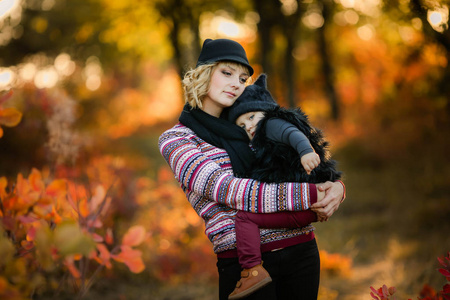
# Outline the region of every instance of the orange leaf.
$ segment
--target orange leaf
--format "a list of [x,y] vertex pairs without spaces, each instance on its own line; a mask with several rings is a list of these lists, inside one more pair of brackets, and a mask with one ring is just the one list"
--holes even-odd
[[63,179],[55,179],[57,180],[53,180],[47,187],[45,191],[47,195],[54,197],[57,197],[66,195],[66,181]]
[[104,187],[100,185],[98,185],[95,189],[94,194],[91,198],[90,205],[90,211],[94,212],[97,208],[103,201],[106,195],[106,193]]
[[145,237],[145,230],[143,226],[137,225],[132,227],[131,227],[124,236],[122,240],[122,244],[128,246],[136,246],[142,243]]
[[36,215],[42,218],[47,219],[50,217],[53,209],[53,205],[46,205],[38,204],[34,206],[33,207],[33,212],[37,214]]
[[16,109],[14,108],[9,108],[1,109],[0,107],[0,124],[5,125],[3,126],[11,127],[15,126],[20,122],[22,117],[22,113]]
[[81,200],[78,205],[80,215],[84,217],[86,217],[90,214],[87,201],[87,199],[85,198]]
[[3,135],[3,130],[0,126],[0,139]]
[[23,249],[28,250],[32,249],[34,247],[34,243],[35,242],[31,241],[22,240],[21,243],[20,243]]
[[6,177],[0,177],[0,198],[3,199],[7,196],[6,188],[8,183]]
[[27,180],[23,178],[23,176],[20,172],[17,177],[16,186],[16,192],[18,196],[24,195],[28,193],[30,189],[29,185]]
[[111,255],[113,259],[114,259],[119,262],[125,263],[132,273],[138,273],[142,272],[145,268],[145,266],[142,260],[141,255],[142,257],[142,252],[138,250],[135,250],[128,246],[124,245],[122,246],[121,247],[121,252],[117,255]]
[[62,218],[61,217],[56,210],[54,206],[53,205],[51,215],[53,218],[53,222],[56,224],[60,224],[62,222]]
[[44,182],[42,181],[42,177],[40,172],[37,169],[33,168],[31,173],[28,178],[29,184],[30,182],[31,188],[35,191],[39,191],[39,192],[44,190],[45,186]]

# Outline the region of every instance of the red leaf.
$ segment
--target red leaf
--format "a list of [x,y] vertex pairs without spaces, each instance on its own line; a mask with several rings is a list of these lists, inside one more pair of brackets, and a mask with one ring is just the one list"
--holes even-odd
[[80,279],[81,275],[79,271],[74,264],[73,259],[66,258],[66,261],[65,259],[64,263],[73,277],[78,279],[79,277]]
[[384,297],[388,297],[389,295],[389,293],[388,289],[386,285],[383,285],[381,288],[381,289],[383,296]]
[[18,217],[19,221],[24,224],[29,224],[34,222],[38,220],[39,219],[26,215],[27,216],[22,215]]
[[99,243],[103,242],[104,238],[103,240],[103,237],[96,233],[92,233],[92,237],[94,241]]
[[5,102],[12,96],[13,92],[13,90],[10,90],[6,92],[1,95],[0,96],[0,106]]
[[446,269],[441,268],[440,267],[439,272],[446,277],[450,277],[450,271]]
[[30,227],[27,233],[26,238],[27,241],[34,241],[36,234],[36,229],[33,225],[32,227]]
[[114,241],[113,238],[113,233],[111,228],[107,228],[105,238],[106,243],[110,245],[112,245]]
[[100,254],[98,262],[103,265],[105,265],[109,270],[112,266],[112,265],[110,261],[111,255],[109,251],[105,245],[100,243],[96,245],[96,246]]

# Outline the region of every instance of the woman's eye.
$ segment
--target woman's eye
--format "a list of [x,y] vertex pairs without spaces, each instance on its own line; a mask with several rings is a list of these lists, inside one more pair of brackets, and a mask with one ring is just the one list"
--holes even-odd
[[255,115],[252,115],[248,118],[251,120],[253,120],[254,116]]
[[230,72],[226,71],[222,71],[223,74],[227,76],[230,76],[232,74]]
[[247,80],[247,78],[240,78],[240,82],[243,84],[245,84]]

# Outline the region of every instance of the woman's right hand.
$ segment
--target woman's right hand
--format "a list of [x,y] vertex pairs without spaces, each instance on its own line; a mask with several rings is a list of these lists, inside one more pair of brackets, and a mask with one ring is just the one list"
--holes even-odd
[[[318,186],[318,184],[316,188],[317,190],[317,202],[322,201],[324,199],[325,195],[325,191],[323,190],[319,190]],[[317,215],[317,219],[319,222],[323,222],[328,220],[328,218],[325,214],[315,211]]]
[[321,191],[325,191],[325,197],[320,200],[318,192],[318,201],[311,206],[311,210],[315,212],[318,216],[318,220],[322,220],[327,221],[332,215],[339,207],[344,198],[345,193],[345,189],[343,183],[339,181],[333,182],[328,181],[320,184],[316,184],[316,188]]

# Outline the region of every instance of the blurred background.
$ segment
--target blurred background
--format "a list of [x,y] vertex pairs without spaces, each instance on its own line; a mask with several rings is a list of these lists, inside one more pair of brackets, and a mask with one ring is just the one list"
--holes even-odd
[[[269,89],[282,106],[301,106],[309,115],[312,123],[323,130],[342,171],[347,189],[347,199],[328,222],[315,225],[322,261],[320,299],[371,299],[370,287],[395,286],[397,299],[417,299],[425,284],[430,293],[441,290],[447,280],[436,270],[440,267],[437,258],[450,252],[450,58],[449,1],[421,0],[242,0],[238,1],[168,0],[117,1],[97,0],[0,0],[0,180],[0,187],[2,230],[0,253],[9,253],[11,259],[0,264],[0,294],[6,299],[71,299],[75,297],[115,299],[216,299],[218,286],[214,252],[204,233],[204,225],[189,204],[159,152],[157,143],[159,135],[176,123],[182,108],[181,78],[195,63],[204,38],[231,38],[243,45],[255,70],[254,80],[261,72],[267,73]],[[39,253],[58,244],[52,240],[34,239],[25,217],[39,218],[38,210],[31,204],[24,209],[6,205],[17,195],[25,177],[33,188],[32,170],[39,170],[45,185],[58,178],[90,186],[94,181],[108,187],[109,208],[94,231],[99,235],[113,232],[119,236],[132,226],[142,226],[147,231],[137,247],[145,269],[131,272],[116,260],[108,268],[107,259],[94,260],[86,254],[89,267],[75,256],[63,262],[45,265]],[[59,221],[54,218],[59,206],[54,205],[43,218],[52,231]],[[70,266],[74,266],[95,279],[80,295],[84,282]],[[71,216],[82,229],[89,215],[75,204],[78,214]],[[112,251],[114,243],[105,238],[106,248]],[[104,241],[96,236],[90,237],[97,243]],[[86,200],[91,204],[95,195]]]

